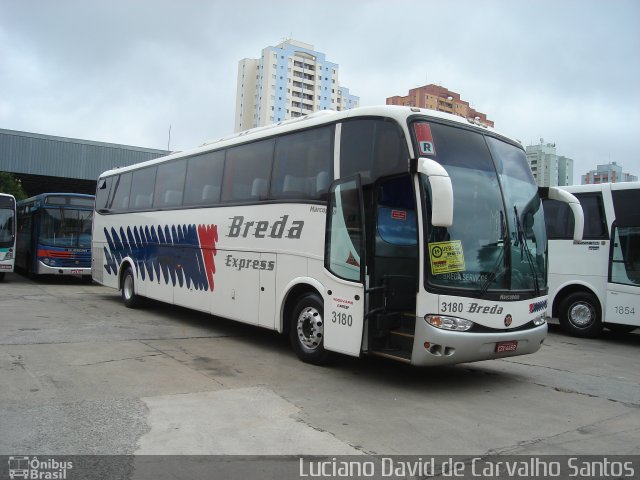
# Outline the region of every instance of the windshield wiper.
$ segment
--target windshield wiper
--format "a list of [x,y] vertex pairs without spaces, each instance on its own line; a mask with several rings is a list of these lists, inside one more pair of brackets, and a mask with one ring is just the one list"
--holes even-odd
[[517,232],[517,240],[520,244],[520,248],[521,258],[523,255],[526,259],[531,271],[533,275],[534,287],[536,295],[539,295],[540,291],[537,271],[535,267],[535,263],[533,257],[526,240],[525,235],[518,213],[517,207],[514,205],[514,210]]
[[507,269],[503,262],[505,250],[510,247],[511,243],[510,237],[507,232],[504,213],[500,210],[501,234],[501,240],[494,245],[498,246],[502,243],[502,248],[488,276],[482,284],[479,291],[480,296],[484,296],[488,290],[489,286],[494,282],[497,277]]

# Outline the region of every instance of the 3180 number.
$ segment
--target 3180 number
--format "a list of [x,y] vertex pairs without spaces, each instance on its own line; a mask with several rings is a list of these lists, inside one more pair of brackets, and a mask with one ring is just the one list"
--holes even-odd
[[351,315],[345,313],[332,311],[332,322],[341,325],[345,325],[351,327],[353,323],[353,319]]
[[441,312],[444,313],[459,313],[463,312],[464,307],[463,303],[453,302],[443,302],[441,305]]

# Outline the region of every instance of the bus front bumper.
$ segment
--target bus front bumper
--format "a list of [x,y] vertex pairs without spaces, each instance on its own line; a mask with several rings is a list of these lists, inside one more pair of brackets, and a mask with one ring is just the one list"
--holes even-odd
[[[533,353],[539,350],[547,334],[548,328],[546,322],[542,325],[525,330],[484,333],[448,331],[434,327],[421,318],[417,318],[411,364],[418,366],[442,365],[495,359]],[[503,347],[508,349],[505,351],[500,351]]]
[[52,275],[78,275],[82,276],[87,275],[91,276],[91,267],[59,267],[46,265],[40,261],[38,261],[37,274]]

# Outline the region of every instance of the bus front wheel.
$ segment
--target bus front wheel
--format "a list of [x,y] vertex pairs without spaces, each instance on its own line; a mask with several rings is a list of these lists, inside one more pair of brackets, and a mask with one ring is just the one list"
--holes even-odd
[[587,338],[593,338],[598,336],[601,332],[603,328],[600,311],[599,304],[597,300],[592,294],[584,292],[574,292],[566,297],[560,304],[560,312],[559,319],[561,327],[567,332],[575,336]]
[[323,303],[321,298],[315,293],[310,293],[303,296],[298,300],[292,311],[291,322],[289,332],[290,341],[293,349],[299,358],[304,362],[319,365],[326,363],[329,358],[329,352],[325,351],[323,344],[324,325],[323,314]]
[[126,307],[131,308],[137,308],[141,303],[140,297],[135,293],[135,281],[133,271],[131,267],[127,267],[123,275],[122,282],[122,286],[121,293],[123,302]]

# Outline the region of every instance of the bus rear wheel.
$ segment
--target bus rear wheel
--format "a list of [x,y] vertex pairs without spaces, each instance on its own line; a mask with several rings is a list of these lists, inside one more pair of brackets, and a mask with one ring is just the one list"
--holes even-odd
[[290,320],[289,336],[292,347],[297,356],[304,362],[319,365],[327,363],[329,359],[329,353],[324,349],[323,342],[324,329],[323,308],[323,303],[321,298],[316,293],[309,293],[301,297],[293,308]]
[[122,278],[122,285],[121,294],[124,305],[129,308],[138,308],[141,304],[141,298],[135,292],[135,281],[133,271],[130,267],[127,266]]
[[601,319],[600,309],[598,301],[592,294],[584,292],[574,292],[566,297],[560,304],[560,312],[559,319],[561,327],[570,334],[578,337],[589,338],[595,338],[602,332],[603,326]]

